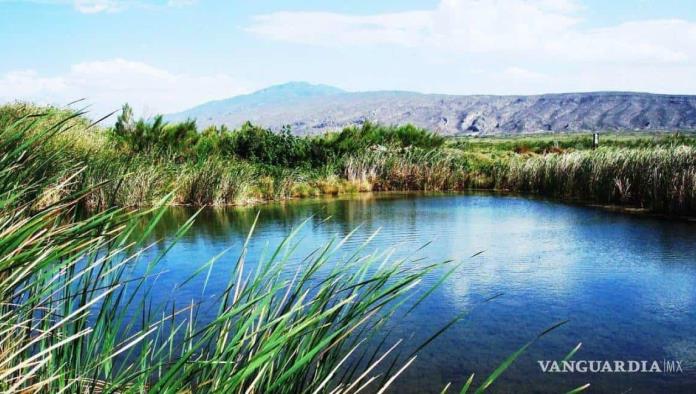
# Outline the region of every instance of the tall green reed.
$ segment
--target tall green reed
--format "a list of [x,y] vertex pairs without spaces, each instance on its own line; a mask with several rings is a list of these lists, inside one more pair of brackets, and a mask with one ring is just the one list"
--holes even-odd
[[667,147],[639,148],[603,148],[593,151],[575,151],[570,153],[538,155],[526,157],[514,157],[500,166],[495,176],[498,188],[535,193],[562,198],[602,203],[628,204],[645,208],[657,212],[677,214],[693,214],[696,210],[696,151],[692,146],[677,146]]

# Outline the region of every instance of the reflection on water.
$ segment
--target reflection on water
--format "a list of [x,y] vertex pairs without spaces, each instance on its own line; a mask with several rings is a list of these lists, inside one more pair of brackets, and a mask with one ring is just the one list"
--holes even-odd
[[[456,313],[473,308],[473,312],[426,348],[396,386],[398,392],[438,392],[448,381],[459,387],[473,371],[479,382],[510,354],[551,324],[568,318],[571,322],[540,340],[510,368],[494,386],[492,392],[562,392],[589,382],[594,392],[693,392],[696,384],[696,245],[696,224],[636,217],[543,201],[492,195],[431,195],[389,194],[385,195],[363,195],[352,198],[308,200],[249,208],[203,210],[191,230],[172,250],[160,268],[167,272],[158,279],[160,289],[171,289],[211,257],[230,247],[229,255],[216,265],[206,293],[219,291],[227,284],[229,271],[258,212],[259,221],[247,260],[253,262],[266,248],[276,245],[295,227],[308,220],[298,234],[300,241],[294,264],[333,237],[342,237],[359,227],[346,246],[346,253],[379,230],[367,251],[396,247],[397,255],[411,254],[427,242],[433,242],[414,255],[427,258],[418,264],[449,259],[466,261],[462,268],[412,314],[394,326],[393,335],[417,344],[448,322]],[[583,344],[575,359],[600,360],[651,360],[676,359],[692,369],[677,375],[641,374],[542,374],[536,360],[560,359],[579,342]],[[167,239],[195,211],[185,208],[171,208],[164,217],[156,236]],[[202,278],[176,292],[177,303],[186,303],[201,297]],[[503,296],[480,306],[481,300],[501,292]],[[171,295],[164,290],[158,296],[165,299]],[[468,257],[481,250],[486,252],[472,259]]]

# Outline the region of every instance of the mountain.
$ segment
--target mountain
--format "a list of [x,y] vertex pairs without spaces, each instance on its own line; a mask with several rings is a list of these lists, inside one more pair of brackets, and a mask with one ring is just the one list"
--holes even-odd
[[696,96],[621,92],[564,93],[523,96],[463,95],[424,94],[415,92],[396,91],[348,92],[334,87],[300,82],[293,82],[270,87],[250,94],[206,103],[182,112],[165,116],[168,121],[179,121],[194,117],[201,127],[221,123],[235,128],[247,121],[276,130],[287,124],[297,134],[314,134],[371,121],[386,124],[404,124],[409,123],[447,135],[473,134],[477,135],[527,133],[546,131],[559,132],[615,130],[640,130],[651,131],[674,130],[696,130]]

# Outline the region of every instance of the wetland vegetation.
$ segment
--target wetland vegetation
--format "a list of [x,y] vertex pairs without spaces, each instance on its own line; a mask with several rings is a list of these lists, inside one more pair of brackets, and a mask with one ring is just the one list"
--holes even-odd
[[[17,104],[0,107],[1,127],[31,119],[37,128],[67,118],[68,130],[60,133],[42,148],[42,154],[53,163],[47,170],[54,176],[66,171],[65,161],[83,163],[83,169],[57,190],[43,190],[45,200],[82,188],[95,188],[82,202],[90,208],[150,206],[174,190],[172,204],[201,206],[208,205],[237,205],[292,198],[370,191],[421,190],[428,191],[454,191],[484,189],[537,194],[563,200],[587,203],[623,205],[663,214],[692,215],[696,210],[696,137],[690,134],[671,133],[647,134],[625,133],[602,134],[599,149],[592,149],[592,136],[588,134],[545,134],[517,137],[446,138],[413,126],[385,126],[366,123],[361,126],[315,136],[294,136],[288,127],[277,133],[247,123],[236,131],[220,126],[198,130],[194,121],[168,124],[160,117],[135,120],[128,105],[124,106],[112,128],[95,125],[74,111]],[[42,113],[41,117],[23,118]]]

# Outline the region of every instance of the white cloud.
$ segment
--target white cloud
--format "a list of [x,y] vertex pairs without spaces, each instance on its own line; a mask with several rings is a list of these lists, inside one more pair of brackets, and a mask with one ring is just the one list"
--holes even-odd
[[74,0],[74,8],[81,13],[85,13],[90,14],[104,12],[114,12],[122,10],[125,6],[124,3],[113,0]]
[[551,63],[574,62],[606,64],[678,64],[693,63],[696,58],[696,23],[680,20],[658,20],[638,21],[600,28],[587,28],[582,25],[582,6],[576,0],[441,0],[438,6],[431,10],[369,15],[354,15],[320,12],[279,12],[256,16],[247,30],[260,36],[279,41],[334,47],[341,45],[373,45],[386,44],[421,49],[434,56],[445,54],[458,55],[483,55],[515,57],[528,60],[543,60]]
[[323,12],[280,12],[271,14],[255,16],[255,24],[246,30],[269,38],[277,40],[318,45],[332,46],[343,44],[395,44],[407,46],[414,46],[423,44],[422,40],[426,37],[426,32],[433,30],[432,21],[428,12],[409,12],[371,16],[354,16]]
[[35,97],[39,95],[51,96],[67,88],[63,79],[58,77],[45,77],[39,76],[34,70],[19,70],[6,73],[0,80],[0,97],[10,100],[10,94],[18,98],[23,97]]
[[[32,3],[72,6],[77,11],[81,13],[87,14],[110,13],[123,11],[132,8],[150,8],[173,7],[181,7],[195,4],[198,0],[169,0],[165,2],[150,0],[17,0]],[[7,0],[0,0],[2,2]]]
[[[104,12],[119,12],[131,8],[151,8],[180,7],[191,6],[197,2],[197,0],[167,0],[166,2],[149,0],[72,0],[73,7],[78,11],[82,13],[92,14]],[[62,1],[66,0],[58,0]]]
[[173,7],[178,7],[189,6],[194,4],[198,1],[196,0],[168,0],[166,5]]
[[177,112],[206,101],[228,97],[250,91],[246,85],[226,74],[206,75],[178,74],[140,62],[130,61],[123,58],[74,64],[65,74],[54,76],[45,76],[31,70],[12,71],[0,76],[0,101],[7,102],[17,100],[31,101],[46,104],[63,105],[76,99],[85,98],[87,102],[92,104],[90,114],[95,118],[119,108],[123,103],[128,102],[141,114],[146,116],[161,113]]
[[547,75],[516,66],[512,66],[504,69],[502,74],[514,79],[539,80],[540,81],[546,80],[549,78]]

